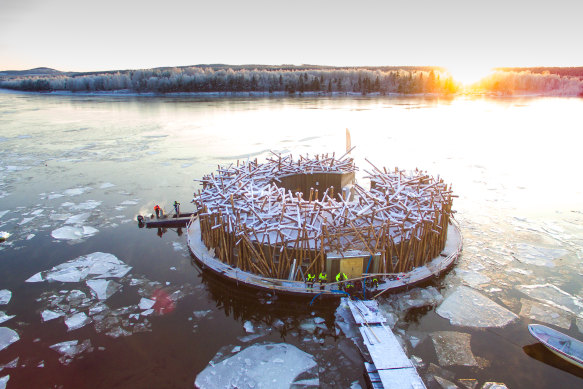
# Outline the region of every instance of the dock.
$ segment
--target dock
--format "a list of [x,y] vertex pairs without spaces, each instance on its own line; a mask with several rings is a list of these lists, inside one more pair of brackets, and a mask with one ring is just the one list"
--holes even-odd
[[365,366],[372,388],[377,389],[385,388],[398,389],[426,389],[425,385],[414,366],[407,356],[390,328],[385,325],[387,319],[379,312],[378,303],[374,300],[356,301],[347,299],[348,305],[371,357],[372,363],[365,362]]

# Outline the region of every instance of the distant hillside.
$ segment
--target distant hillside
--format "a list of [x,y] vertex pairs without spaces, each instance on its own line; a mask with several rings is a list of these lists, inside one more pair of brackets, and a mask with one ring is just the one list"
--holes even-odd
[[62,72],[51,68],[42,67],[32,69],[16,71],[14,70],[0,71],[0,76],[18,77],[19,76],[40,76],[59,75],[66,74]]

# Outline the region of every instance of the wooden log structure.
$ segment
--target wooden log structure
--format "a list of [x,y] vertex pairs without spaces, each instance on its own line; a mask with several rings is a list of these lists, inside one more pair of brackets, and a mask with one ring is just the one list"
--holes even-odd
[[251,273],[271,278],[303,281],[306,275],[327,271],[330,252],[337,256],[367,258],[378,257],[377,268],[369,273],[403,273],[423,265],[440,254],[446,244],[448,227],[452,213],[453,194],[450,186],[420,170],[410,171],[380,169],[373,165],[372,172],[367,172],[371,190],[367,190],[354,183],[356,167],[352,159],[345,155],[338,159],[333,155],[300,156],[296,161],[290,156],[273,153],[264,163],[249,161],[218,167],[217,171],[201,178],[202,189],[195,194],[194,201],[200,222],[202,241],[221,262]]

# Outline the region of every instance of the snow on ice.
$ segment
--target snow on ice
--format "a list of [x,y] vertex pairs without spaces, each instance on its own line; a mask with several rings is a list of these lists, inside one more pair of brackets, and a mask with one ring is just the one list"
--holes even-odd
[[78,340],[74,340],[62,342],[49,346],[52,350],[56,351],[62,355],[59,360],[62,364],[67,365],[76,357],[85,352],[92,352],[93,348],[89,339],[85,339],[82,343],[79,344]]
[[60,228],[56,229],[51,232],[51,236],[56,239],[61,240],[77,240],[95,235],[99,231],[93,227],[87,226],[77,227],[69,226],[65,226]]
[[68,328],[68,332],[76,329],[81,328],[90,323],[91,323],[92,319],[89,317],[83,312],[78,312],[80,313],[76,313],[69,317],[65,319],[65,323]]
[[295,385],[300,385],[304,387],[319,387],[319,382],[317,364],[312,356],[289,344],[283,343],[276,344],[269,343],[261,345],[256,344],[246,348],[238,353],[221,361],[212,361],[202,372],[198,374],[194,383],[195,387],[203,389],[233,387],[242,389],[249,388],[289,388]]
[[471,288],[464,286],[459,286],[446,298],[436,311],[442,317],[449,320],[451,324],[472,327],[502,327],[517,319],[518,316]]
[[566,311],[580,317],[583,317],[583,303],[576,297],[551,284],[543,284],[541,285],[519,285],[516,289],[532,298],[540,301],[545,304],[553,306]]
[[115,281],[102,279],[97,279],[93,280],[87,280],[86,283],[91,289],[95,296],[100,300],[106,300],[118,291],[121,287],[121,285]]

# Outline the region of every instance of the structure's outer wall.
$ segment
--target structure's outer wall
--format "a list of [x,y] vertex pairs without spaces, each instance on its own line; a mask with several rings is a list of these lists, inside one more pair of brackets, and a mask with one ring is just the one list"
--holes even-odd
[[337,194],[341,193],[343,187],[352,184],[355,178],[355,173],[315,172],[316,173],[296,174],[278,177],[274,182],[277,186],[285,188],[290,191],[295,195],[298,191],[302,193],[305,200],[310,199],[310,194],[312,200],[322,200],[325,192],[329,189],[328,194],[331,198],[336,198]]

